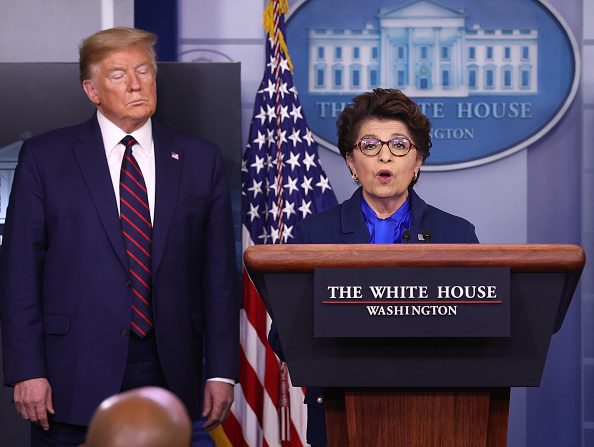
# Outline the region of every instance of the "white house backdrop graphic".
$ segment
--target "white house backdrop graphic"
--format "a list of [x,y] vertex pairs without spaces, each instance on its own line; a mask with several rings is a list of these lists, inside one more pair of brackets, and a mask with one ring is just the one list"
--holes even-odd
[[383,85],[405,90],[408,95],[415,97],[437,96],[442,97],[466,97],[476,94],[484,95],[489,94],[519,95],[536,94],[538,85],[538,29],[484,29],[478,24],[467,25],[465,12],[426,1],[422,1],[399,7],[384,7],[379,10],[376,24],[368,22],[363,29],[310,29],[308,33],[308,93],[313,94],[354,94]]

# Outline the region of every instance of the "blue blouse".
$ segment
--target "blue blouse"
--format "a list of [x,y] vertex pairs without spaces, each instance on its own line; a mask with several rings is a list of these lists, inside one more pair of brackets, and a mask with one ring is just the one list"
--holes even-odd
[[402,243],[402,233],[411,227],[412,221],[412,212],[409,198],[390,216],[384,219],[380,219],[375,212],[364,199],[363,195],[361,195],[361,207],[365,222],[370,234],[369,244],[373,244],[388,243],[386,244]]

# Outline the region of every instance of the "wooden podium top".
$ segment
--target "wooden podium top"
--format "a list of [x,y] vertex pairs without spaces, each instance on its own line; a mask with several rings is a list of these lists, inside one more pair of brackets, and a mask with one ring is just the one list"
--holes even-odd
[[257,285],[261,282],[258,277],[263,274],[292,273],[312,273],[317,268],[425,268],[440,267],[475,268],[509,268],[512,273],[560,273],[565,275],[565,282],[554,332],[560,328],[580,278],[586,259],[584,250],[579,245],[558,244],[371,244],[281,244],[279,245],[258,245],[250,247],[244,252],[244,264],[253,282]]
[[388,244],[306,244],[300,245],[283,244],[279,245],[258,245],[248,248],[244,254],[244,263],[249,272],[309,272],[316,268],[382,268],[405,267],[509,267],[512,272],[556,272],[580,274],[585,264],[585,254],[583,249],[576,245],[550,244],[399,244],[392,245]]

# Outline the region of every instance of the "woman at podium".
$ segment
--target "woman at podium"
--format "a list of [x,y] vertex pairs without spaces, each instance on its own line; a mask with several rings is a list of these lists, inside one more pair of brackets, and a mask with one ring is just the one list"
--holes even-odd
[[[448,213],[428,204],[417,195],[413,188],[419,178],[421,166],[431,152],[430,121],[421,111],[417,104],[399,90],[378,88],[353,98],[337,119],[338,148],[346,163],[353,179],[360,186],[349,199],[332,209],[310,216],[298,224],[295,238],[291,243],[306,244],[360,244],[364,243],[381,244],[418,243],[478,243],[474,226],[466,220]],[[307,440],[313,447],[326,446],[326,432],[322,389],[307,386],[305,402],[308,406],[308,419]],[[278,332],[273,324],[269,336],[270,345],[283,360]]]

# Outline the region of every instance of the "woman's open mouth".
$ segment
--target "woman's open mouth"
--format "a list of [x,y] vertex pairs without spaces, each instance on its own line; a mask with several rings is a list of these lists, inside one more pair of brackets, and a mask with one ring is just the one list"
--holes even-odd
[[376,178],[382,183],[389,183],[392,179],[393,175],[391,171],[387,170],[381,170],[376,173]]

